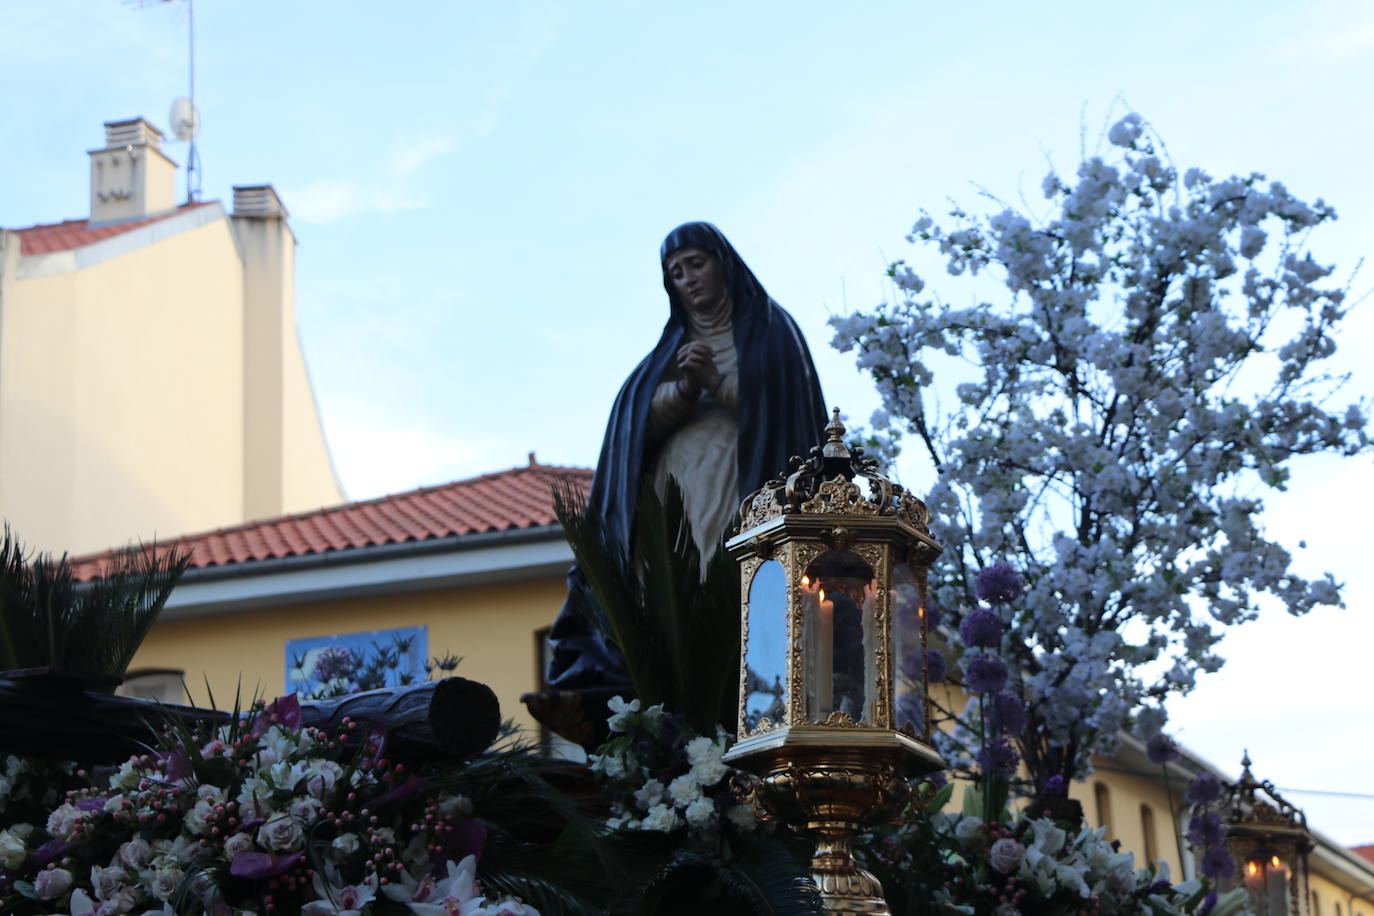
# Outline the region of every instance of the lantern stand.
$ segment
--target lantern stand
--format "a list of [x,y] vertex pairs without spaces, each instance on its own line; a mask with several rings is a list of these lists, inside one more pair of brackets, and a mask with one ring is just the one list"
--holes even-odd
[[1243,772],[1237,783],[1228,786],[1223,813],[1227,823],[1226,845],[1238,865],[1240,881],[1247,890],[1252,912],[1259,916],[1309,916],[1308,856],[1313,847],[1304,812],[1283,799],[1269,780],[1257,781],[1251,770],[1252,765],[1247,751],[1242,760]]
[[893,818],[909,799],[909,780],[945,767],[931,740],[927,695],[925,606],[928,568],[942,549],[929,534],[927,506],[878,471],[877,461],[843,444],[844,428],[836,408],[822,445],[812,448],[808,459],[792,458],[792,471],[748,496],[741,507],[739,532],[725,547],[741,565],[741,671],[738,740],[724,760],[756,775],[745,792],[770,815],[815,838],[816,849],[810,868],[827,913],[889,914],[879,881],[854,861],[851,842],[861,829]]

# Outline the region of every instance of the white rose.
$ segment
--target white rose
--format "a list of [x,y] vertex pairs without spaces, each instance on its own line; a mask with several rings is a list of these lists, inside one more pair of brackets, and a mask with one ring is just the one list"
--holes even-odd
[[136,838],[121,845],[118,851],[118,859],[125,866],[132,869],[138,869],[144,867],[152,858],[152,849],[149,843],[141,838]]
[[1008,875],[1016,870],[1025,854],[1025,847],[1017,841],[1009,837],[1003,837],[995,842],[990,849],[990,863],[994,869]]
[[296,849],[301,845],[304,833],[301,821],[287,814],[276,814],[260,827],[257,834],[257,842],[266,849],[283,851]]
[[60,868],[48,868],[38,873],[33,882],[35,892],[41,900],[55,900],[70,890],[73,882],[73,876],[70,871]]
[[113,865],[104,868],[92,866],[90,873],[90,880],[97,899],[108,900],[125,886],[126,872],[122,866]]
[[307,826],[314,824],[319,819],[323,804],[317,799],[310,796],[295,800],[290,807],[290,814]]
[[634,793],[633,797],[636,804],[641,810],[647,811],[662,799],[666,788],[660,780],[650,779],[647,783]]
[[712,739],[703,736],[699,736],[689,741],[686,747],[686,753],[689,764],[694,765],[710,760],[718,761],[721,757],[723,752]]
[[252,851],[254,847],[254,840],[249,834],[239,832],[226,839],[224,845],[225,858],[231,861],[240,853]]
[[965,815],[958,822],[955,828],[955,834],[961,844],[966,847],[973,845],[983,837],[983,821],[975,816]]
[[9,830],[0,831],[0,867],[11,870],[19,868],[27,856],[27,847],[24,839],[18,836]]
[[169,899],[175,891],[181,881],[183,874],[179,869],[167,868],[155,872],[149,889],[152,895],[158,899],[165,901]]
[[729,773],[729,767],[717,760],[705,760],[693,766],[691,773],[692,778],[699,784],[703,786],[713,786],[722,780]]
[[185,821],[186,829],[193,835],[200,836],[209,833],[210,829],[209,820],[214,813],[212,803],[205,800],[199,800],[187,815]]

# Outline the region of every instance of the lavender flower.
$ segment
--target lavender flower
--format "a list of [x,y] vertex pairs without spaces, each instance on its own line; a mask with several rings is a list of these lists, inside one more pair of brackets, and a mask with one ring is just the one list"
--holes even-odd
[[998,693],[991,704],[991,718],[993,725],[1006,735],[1013,736],[1020,734],[1024,729],[1027,723],[1027,710],[1021,698],[1012,693]]
[[1146,742],[1147,756],[1151,763],[1158,765],[1163,765],[1176,759],[1180,756],[1179,749],[1173,739],[1161,732],[1154,735]]
[[996,648],[1000,643],[1004,627],[1002,622],[994,612],[984,609],[975,609],[966,615],[959,625],[959,634],[962,641],[968,646],[987,648]]
[[926,652],[927,677],[930,683],[944,682],[948,674],[946,658],[940,651],[932,649]]
[[1225,878],[1233,876],[1236,870],[1236,863],[1229,851],[1223,846],[1218,845],[1209,848],[1202,858],[1201,870],[1205,876],[1215,879]]
[[1053,774],[1045,783],[1041,791],[1041,795],[1045,797],[1056,797],[1063,796],[1066,790],[1065,779],[1061,774]]
[[1187,837],[1191,843],[1200,846],[1212,846],[1220,843],[1224,833],[1220,815],[1214,811],[1205,811],[1200,813],[1193,815],[1189,822]]
[[977,762],[984,773],[991,775],[998,775],[1009,777],[1015,774],[1019,760],[1019,755],[1010,742],[1002,738],[997,738],[987,743],[977,754]]
[[1211,773],[1203,771],[1191,780],[1186,791],[1186,799],[1189,804],[1196,805],[1206,805],[1217,801],[1221,796],[1223,788],[1219,779]]
[[1020,576],[1008,563],[1000,561],[980,570],[975,581],[975,591],[979,599],[991,604],[1008,603],[1019,597],[1022,591],[1022,581]]
[[995,693],[1006,685],[1008,673],[1007,666],[998,656],[982,652],[964,663],[964,677],[967,688],[976,693]]

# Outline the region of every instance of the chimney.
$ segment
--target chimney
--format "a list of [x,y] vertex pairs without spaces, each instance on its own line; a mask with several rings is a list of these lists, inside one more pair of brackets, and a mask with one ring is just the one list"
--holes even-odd
[[141,218],[171,209],[175,206],[174,191],[176,164],[159,150],[163,135],[142,117],[130,120],[105,123],[106,143],[104,148],[88,151],[91,161],[91,223],[107,223]]
[[253,218],[284,217],[289,214],[271,184],[262,185],[233,187],[233,217]]

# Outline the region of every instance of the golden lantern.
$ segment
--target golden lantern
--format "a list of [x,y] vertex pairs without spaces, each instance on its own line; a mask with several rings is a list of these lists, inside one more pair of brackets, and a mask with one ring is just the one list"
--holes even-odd
[[929,534],[927,506],[877,471],[877,462],[845,446],[837,408],[822,443],[805,461],[794,457],[792,472],[752,493],[742,505],[740,531],[725,547],[742,566],[741,673],[738,740],[724,759],[757,775],[750,791],[771,815],[816,838],[816,852],[810,867],[828,913],[888,914],[879,881],[855,863],[850,846],[857,831],[895,816],[908,798],[908,778],[940,770],[945,765],[932,745],[927,701],[925,606],[928,568],[942,550]]
[[1308,916],[1310,896],[1308,892],[1308,855],[1313,847],[1304,812],[1283,799],[1269,780],[1255,780],[1247,752],[1242,761],[1243,771],[1239,781],[1228,787],[1223,814],[1226,824],[1226,845],[1238,865],[1240,879],[1250,899],[1248,910],[1259,916]]

